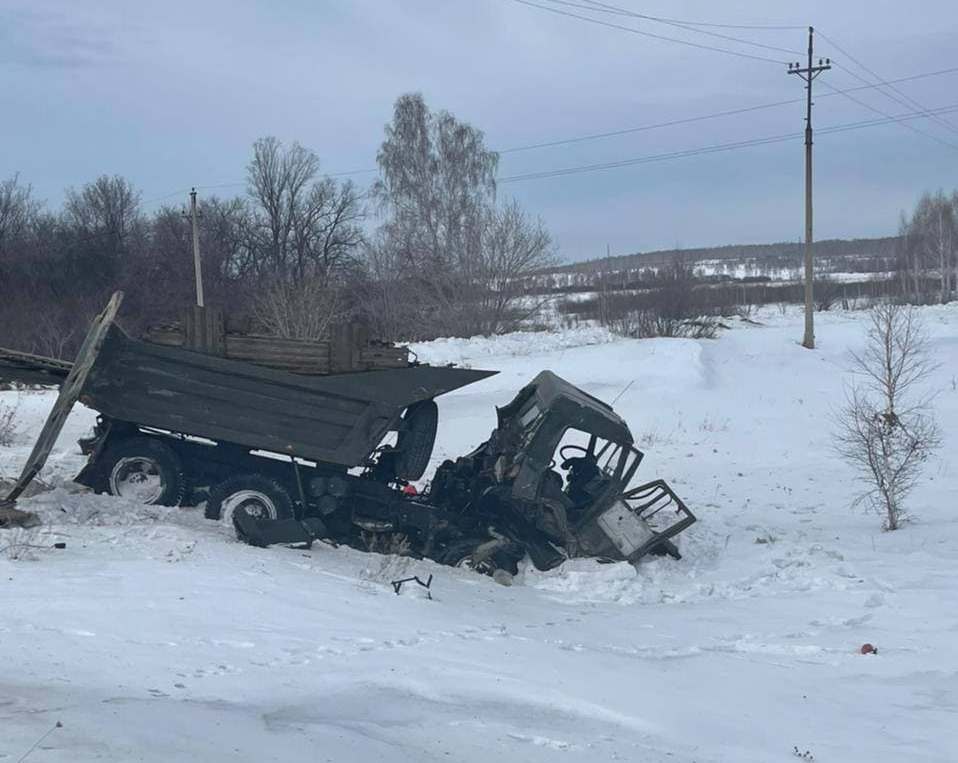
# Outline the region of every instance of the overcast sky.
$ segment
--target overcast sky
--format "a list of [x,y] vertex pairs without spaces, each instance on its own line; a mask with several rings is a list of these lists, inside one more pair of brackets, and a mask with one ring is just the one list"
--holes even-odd
[[[65,187],[81,185],[102,173],[124,175],[141,190],[147,208],[177,200],[188,187],[240,183],[201,193],[240,194],[251,141],[268,134],[316,149],[328,173],[375,168],[375,155],[396,96],[419,90],[433,109],[445,109],[483,129],[492,148],[505,149],[802,97],[801,83],[781,63],[741,58],[606,28],[505,0],[175,0],[153,3],[100,0],[0,0],[0,179],[16,172],[49,204],[58,205]],[[803,229],[803,148],[796,141],[589,173],[503,184],[500,189],[546,220],[567,260],[656,248],[800,239]],[[958,4],[953,0],[811,0],[803,4],[749,0],[717,3],[704,0],[605,0],[640,13],[723,24],[813,25],[885,79],[958,67]],[[821,238],[881,235],[895,232],[898,214],[925,189],[958,187],[958,132],[924,119],[911,123],[952,147],[896,124],[821,136],[816,145],[816,233]],[[600,163],[801,131],[804,105],[797,103],[740,115],[502,156],[501,176]],[[784,61],[799,57],[641,20],[596,13],[587,15],[649,32]],[[958,104],[958,72],[898,85],[926,109]],[[816,128],[881,117],[840,95],[817,98]],[[776,47],[803,51],[807,34],[801,30],[709,29]],[[866,89],[853,95],[890,115],[913,110]],[[862,84],[842,68],[821,76],[837,89]],[[856,64],[820,39],[818,51],[854,69]],[[365,186],[374,175],[357,174],[354,181]]]

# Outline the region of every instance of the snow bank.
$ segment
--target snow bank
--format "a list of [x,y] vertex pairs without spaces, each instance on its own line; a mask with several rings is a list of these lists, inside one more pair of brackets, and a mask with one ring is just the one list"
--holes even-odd
[[592,326],[546,332],[519,331],[490,337],[454,338],[443,338],[421,343],[415,343],[410,346],[421,361],[435,365],[444,365],[450,363],[465,365],[484,358],[516,357],[531,357],[545,355],[571,348],[602,344],[615,341],[617,337],[604,327]]

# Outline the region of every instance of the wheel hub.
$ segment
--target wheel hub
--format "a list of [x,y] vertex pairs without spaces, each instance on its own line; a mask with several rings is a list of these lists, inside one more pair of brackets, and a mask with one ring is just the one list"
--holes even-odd
[[223,500],[221,510],[221,521],[225,524],[232,527],[234,523],[234,517],[237,511],[241,511],[255,519],[277,519],[277,512],[275,504],[269,496],[257,490],[240,490]]
[[155,460],[145,457],[127,457],[118,460],[111,471],[110,478],[110,490],[112,494],[137,501],[146,504],[155,504],[163,494],[165,487],[160,468]]

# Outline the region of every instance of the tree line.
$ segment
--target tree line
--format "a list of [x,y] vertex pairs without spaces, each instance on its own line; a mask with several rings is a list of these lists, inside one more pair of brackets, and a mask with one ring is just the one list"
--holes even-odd
[[924,193],[910,215],[902,214],[897,252],[897,268],[902,295],[912,302],[919,304],[934,302],[947,303],[953,299],[958,288],[958,190],[949,195],[941,190],[934,193]]
[[[430,110],[420,94],[399,97],[377,157],[380,174],[368,192],[324,174],[316,151],[267,136],[254,142],[246,170],[246,193],[228,198],[210,196],[199,200],[199,236],[206,303],[223,309],[232,328],[292,338],[320,339],[333,322],[363,321],[374,336],[391,341],[502,332],[513,329],[537,307],[522,296],[527,275],[555,264],[555,248],[545,226],[513,201],[498,199],[495,177],[499,156],[485,147],[483,132],[446,112]],[[0,345],[55,357],[72,357],[89,321],[116,288],[126,292],[121,323],[133,335],[176,318],[194,299],[191,221],[175,203],[144,212],[141,193],[126,177],[102,176],[78,188],[68,189],[60,209],[49,210],[17,174],[0,182]]]

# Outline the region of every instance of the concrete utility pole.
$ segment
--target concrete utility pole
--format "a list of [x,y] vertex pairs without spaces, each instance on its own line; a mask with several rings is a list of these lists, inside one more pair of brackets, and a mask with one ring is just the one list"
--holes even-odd
[[812,162],[813,140],[812,115],[812,87],[814,79],[821,73],[831,68],[829,59],[819,59],[818,65],[813,65],[813,41],[814,29],[810,26],[808,32],[808,52],[807,67],[803,69],[799,63],[789,64],[787,73],[797,75],[806,82],[807,100],[805,139],[805,218],[806,225],[805,238],[804,284],[805,288],[805,327],[802,345],[810,350],[815,348],[814,334],[813,269],[813,239]]
[[201,264],[199,244],[198,217],[196,198],[197,193],[194,187],[190,193],[191,203],[191,207],[190,214],[192,226],[192,243],[195,271],[196,293],[196,298],[197,306],[204,307],[204,301]]

